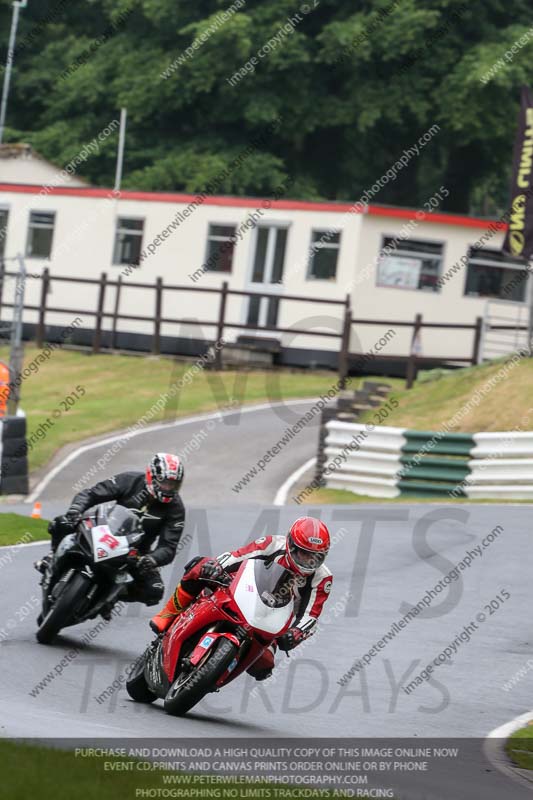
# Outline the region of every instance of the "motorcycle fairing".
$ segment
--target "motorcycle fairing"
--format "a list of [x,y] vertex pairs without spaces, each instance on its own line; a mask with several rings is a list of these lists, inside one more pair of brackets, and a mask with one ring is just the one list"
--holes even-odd
[[76,541],[76,535],[73,533],[66,535],[61,541],[57,547],[55,554],[55,559],[59,559],[69,550],[73,547]]
[[92,542],[94,562],[97,563],[128,554],[130,549],[130,545],[126,536],[116,536],[112,534],[108,525],[99,525],[90,529],[90,533]]
[[280,607],[273,607],[265,602],[259,593],[255,575],[256,564],[254,559],[250,559],[243,562],[238,572],[235,580],[230,587],[230,592],[237,606],[250,626],[273,636],[277,636],[284,632],[289,626],[294,614],[294,603],[292,598],[284,605]]
[[216,605],[210,597],[200,597],[191,606],[183,611],[169,630],[163,639],[162,660],[162,667],[168,679],[172,682],[175,677],[177,664],[180,658],[183,645],[195,634],[202,629],[206,630],[224,618],[221,612],[221,605]]
[[240,646],[240,640],[234,634],[227,632],[208,632],[202,637],[189,658],[190,663],[194,665],[198,664],[208,651],[212,649],[216,641],[221,638],[225,638],[228,639],[238,647]]
[[[175,679],[179,661],[182,655],[183,644],[201,631],[205,635],[213,636],[212,627],[221,622],[228,622],[232,625],[239,625],[233,613],[228,613],[229,609],[236,606],[246,621],[244,627],[254,628],[265,633],[265,637],[268,641],[262,647],[253,637],[250,647],[235,667],[221,678],[217,685],[234,679],[260,657],[266,644],[288,629],[294,618],[294,602],[292,597],[280,608],[274,608],[263,601],[258,592],[255,574],[256,569],[262,571],[263,576],[269,575],[265,585],[275,581],[282,571],[275,565],[270,573],[264,562],[255,565],[255,560],[250,559],[241,564],[229,589],[218,589],[212,594],[203,594],[178,616],[165,635],[163,641],[161,667],[170,683]],[[267,621],[269,616],[273,617],[272,622]],[[201,655],[206,655],[204,648]]]

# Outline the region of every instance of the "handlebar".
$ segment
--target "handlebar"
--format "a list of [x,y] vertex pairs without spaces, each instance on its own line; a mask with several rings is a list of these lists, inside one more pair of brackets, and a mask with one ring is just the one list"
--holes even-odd
[[207,583],[211,584],[225,588],[228,588],[234,578],[225,571],[224,574],[220,579],[204,579]]

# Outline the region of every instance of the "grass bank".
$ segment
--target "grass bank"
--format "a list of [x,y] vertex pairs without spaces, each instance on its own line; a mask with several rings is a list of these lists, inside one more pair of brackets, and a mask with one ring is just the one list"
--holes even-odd
[[512,762],[523,769],[533,770],[533,724],[517,731],[510,736],[506,744],[505,749]]
[[[211,792],[217,789],[218,798],[254,797],[267,797],[271,800],[301,798],[301,789],[292,790],[286,785],[280,788],[271,783],[245,783],[236,777],[231,782],[223,784],[206,781],[206,777],[153,769],[146,771],[135,767],[140,763],[143,767],[147,763],[123,758],[88,758],[76,757],[74,753],[6,741],[0,741],[0,760],[2,764],[2,796],[14,800],[26,800],[35,796],[41,800],[71,800],[79,797],[85,800],[130,800],[136,797],[157,796],[158,789],[165,796],[200,798],[214,796]],[[338,789],[335,795],[330,791],[315,790],[314,798],[328,798],[345,796]],[[164,778],[180,777],[182,782],[173,785]],[[106,763],[124,768],[117,771],[103,768]],[[117,748],[127,745],[117,742]]]
[[11,513],[0,513],[0,546],[29,543],[33,541],[48,540],[49,536],[47,530],[48,521],[43,520],[39,520],[26,517]]
[[[386,426],[431,431],[467,432],[471,433],[487,431],[529,431],[533,429],[533,359],[525,357],[515,362],[503,359],[484,365],[452,371],[435,371],[435,378],[429,373],[422,377],[411,390],[399,389],[395,384],[392,395],[398,402],[397,408],[390,410],[382,424]],[[502,500],[480,500],[426,497],[422,493],[417,497],[406,495],[396,498],[377,498],[354,494],[348,490],[316,489],[304,502],[315,504],[396,503],[442,503],[502,502]],[[370,411],[361,416],[360,421],[380,424],[374,411]],[[290,494],[297,496],[298,488]],[[513,502],[531,503],[528,500]]]
[[[169,358],[107,354],[97,355],[57,349],[39,369],[23,381],[21,391],[21,405],[28,417],[28,439],[34,431],[36,440],[29,453],[30,469],[44,466],[61,446],[92,436],[103,434],[135,424],[167,390],[190,370],[192,362],[177,362]],[[224,407],[233,400],[239,405],[318,396],[335,385],[337,378],[333,372],[275,371],[226,371],[217,373],[205,369],[196,372],[176,397],[150,419],[154,423]],[[25,351],[25,366],[35,361],[40,351],[28,345]],[[38,439],[37,434],[49,418],[53,424]],[[65,408],[65,398],[76,396],[70,407]],[[5,360],[7,356],[5,348],[0,353],[0,360]],[[357,387],[360,379],[354,379],[351,386]]]
[[[460,503],[477,504],[495,503],[500,505],[506,501],[500,499],[490,500],[475,500],[467,498],[437,497],[412,496],[402,495],[397,498],[382,498],[355,494],[351,491],[323,488],[314,490],[302,503],[302,507],[308,504],[314,505],[327,504],[354,504],[361,503],[379,505],[385,504],[414,503],[451,504],[455,505]],[[511,503],[518,503],[531,504],[531,500],[512,500]],[[297,494],[299,490],[295,490],[292,495]]]
[[[388,426],[437,431],[456,417],[457,421],[452,430],[456,432],[508,431],[518,428],[525,430],[533,430],[533,358],[526,357],[514,364],[508,363],[506,367],[503,359],[483,365],[441,373],[436,380],[418,381],[411,390],[393,391],[399,403],[398,408],[391,411],[384,425]],[[362,417],[363,422],[371,418],[371,412]],[[460,411],[460,420],[456,415]]]

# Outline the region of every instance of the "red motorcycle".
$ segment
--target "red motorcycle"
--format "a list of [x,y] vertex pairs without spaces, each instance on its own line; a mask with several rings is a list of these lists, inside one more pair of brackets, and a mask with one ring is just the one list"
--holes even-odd
[[174,715],[183,715],[199,702],[207,693],[217,691],[250,667],[277,638],[291,627],[294,619],[293,580],[295,576],[276,563],[258,559],[244,560],[236,573],[227,577],[229,584],[204,589],[195,601],[179,615],[166,632],[155,639],[135,664],[126,685],[129,696],[137,702],[150,703],[159,698],[163,699],[165,711]]

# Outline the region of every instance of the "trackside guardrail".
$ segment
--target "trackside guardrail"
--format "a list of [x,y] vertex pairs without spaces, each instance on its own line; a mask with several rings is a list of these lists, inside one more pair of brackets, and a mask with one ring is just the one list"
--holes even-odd
[[533,499],[533,432],[457,433],[445,433],[441,431],[419,431],[407,429],[331,421],[326,424],[325,461],[322,474],[326,487],[350,490],[357,494],[379,497],[396,497],[402,495],[489,499]]

